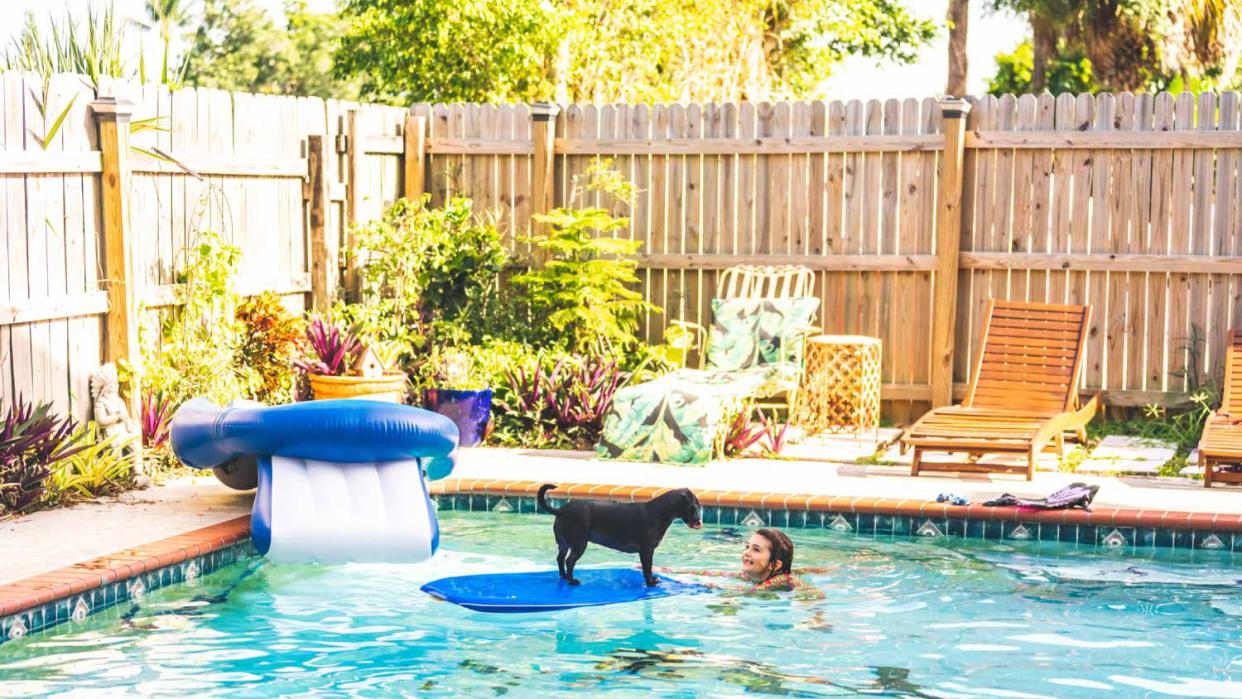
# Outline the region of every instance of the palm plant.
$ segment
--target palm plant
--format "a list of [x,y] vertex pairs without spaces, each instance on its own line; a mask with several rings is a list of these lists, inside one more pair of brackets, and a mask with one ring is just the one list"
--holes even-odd
[[186,64],[183,62],[182,68],[175,80],[171,80],[169,74],[169,61],[172,33],[175,28],[184,23],[188,16],[189,0],[146,0],[146,11],[151,20],[157,22],[163,47],[161,67],[161,83],[167,85],[179,84],[184,73]]

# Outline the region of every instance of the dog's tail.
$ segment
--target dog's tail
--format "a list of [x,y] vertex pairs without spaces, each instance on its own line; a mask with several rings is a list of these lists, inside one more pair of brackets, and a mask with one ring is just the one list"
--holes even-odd
[[560,508],[554,508],[549,505],[546,500],[546,493],[551,490],[557,487],[555,484],[545,484],[540,487],[537,493],[537,502],[540,509],[551,514],[556,515],[560,513]]

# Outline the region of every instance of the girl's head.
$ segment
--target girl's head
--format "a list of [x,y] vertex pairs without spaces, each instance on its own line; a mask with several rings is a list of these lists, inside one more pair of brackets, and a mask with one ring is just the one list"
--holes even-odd
[[773,529],[762,528],[755,531],[748,541],[742,557],[742,573],[755,583],[761,583],[775,576],[790,574],[792,566],[794,546],[790,539],[783,532]]

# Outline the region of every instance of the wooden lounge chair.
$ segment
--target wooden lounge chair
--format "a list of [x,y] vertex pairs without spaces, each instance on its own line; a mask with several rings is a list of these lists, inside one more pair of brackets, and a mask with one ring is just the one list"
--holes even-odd
[[[1052,442],[1062,455],[1065,432],[1074,432],[1080,440],[1085,439],[1085,426],[1099,409],[1098,395],[1080,407],[1077,389],[1091,306],[1038,304],[993,300],[988,303],[982,341],[968,394],[962,405],[937,409],[925,415],[903,435],[902,449],[914,448],[911,475],[918,476],[921,470],[1000,472],[1025,472],[1027,480],[1033,479],[1036,456]],[[987,453],[1026,453],[1027,466],[977,463],[974,458]],[[922,463],[923,453],[929,451],[968,454],[966,463]]]
[[1225,370],[1224,386],[1221,407],[1208,418],[1199,445],[1199,457],[1204,466],[1204,485],[1209,488],[1215,482],[1242,484],[1242,473],[1225,471],[1216,473],[1215,468],[1221,464],[1242,464],[1242,337],[1233,329],[1229,334]]
[[[783,299],[806,298],[814,295],[814,272],[807,267],[790,265],[774,266],[739,265],[725,269],[719,277],[715,295],[716,299]],[[757,396],[752,405],[757,408],[783,408],[791,417],[797,399],[798,381],[796,377],[771,395]],[[682,320],[673,320],[672,324],[681,328],[689,337],[688,350],[699,350],[697,369],[707,369],[708,341],[708,329],[699,324]],[[806,327],[797,341],[804,342],[807,337],[818,333],[818,328]]]

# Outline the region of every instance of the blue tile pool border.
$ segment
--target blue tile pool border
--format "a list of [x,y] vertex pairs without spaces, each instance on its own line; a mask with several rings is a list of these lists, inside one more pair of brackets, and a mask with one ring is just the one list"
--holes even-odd
[[[899,536],[931,539],[940,537],[1005,541],[1055,541],[1096,548],[1115,549],[1119,553],[1140,553],[1157,548],[1242,552],[1242,532],[1185,530],[1127,526],[1053,523],[1034,521],[1004,521],[932,516],[798,510],[758,507],[704,505],[702,516],[705,524],[755,528],[762,527],[827,529],[862,536]],[[431,496],[439,511],[492,512],[502,514],[540,514],[535,498],[523,495],[502,495],[471,493],[442,493]],[[548,498],[554,507],[565,501],[561,498]]]

